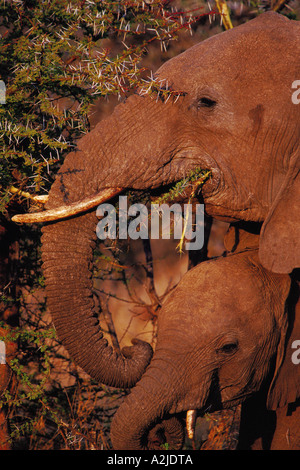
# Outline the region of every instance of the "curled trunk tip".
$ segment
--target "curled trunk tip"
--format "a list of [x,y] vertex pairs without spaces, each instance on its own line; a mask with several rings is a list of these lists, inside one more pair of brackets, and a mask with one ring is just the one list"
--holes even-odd
[[[111,431],[111,438],[114,450],[178,450],[182,448],[185,436],[183,423],[176,416],[172,416],[155,423],[148,422],[144,428],[136,429],[136,432],[133,431],[133,427],[128,421],[127,425],[123,420],[119,420],[118,412],[112,424]],[[136,414],[135,419],[136,423],[145,418]],[[122,410],[122,405],[120,409]]]

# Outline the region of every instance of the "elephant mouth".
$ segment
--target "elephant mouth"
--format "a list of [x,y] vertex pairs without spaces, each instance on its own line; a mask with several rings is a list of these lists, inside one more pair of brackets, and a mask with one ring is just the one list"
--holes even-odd
[[[203,418],[208,409],[201,409],[201,410],[194,408],[180,413],[172,414],[163,418],[161,422],[149,427],[144,437],[144,445],[142,444],[144,448],[149,450],[156,449],[162,449],[169,444],[170,441],[172,442],[172,449],[177,450],[181,449],[183,447],[185,434],[184,429],[185,428],[187,438],[194,442],[196,438],[196,428],[197,418],[202,417]],[[171,428],[169,423],[176,424],[177,428],[181,428],[181,432],[177,431],[178,436],[175,440],[172,435],[170,440],[168,440],[169,434],[168,428]],[[210,413],[215,410],[209,409]]]
[[[196,148],[190,148],[179,152],[175,157],[174,162],[179,168],[179,174],[181,168],[184,168],[183,173],[181,177],[184,178],[189,171],[192,173],[198,169],[196,168],[200,168],[204,171],[209,171],[210,175],[205,181],[201,189],[205,197],[211,197],[221,189],[224,185],[222,174],[220,167],[215,158],[212,157],[212,156],[202,152],[200,148],[194,147]],[[222,161],[219,157],[217,161]],[[190,160],[190,163],[186,163]]]

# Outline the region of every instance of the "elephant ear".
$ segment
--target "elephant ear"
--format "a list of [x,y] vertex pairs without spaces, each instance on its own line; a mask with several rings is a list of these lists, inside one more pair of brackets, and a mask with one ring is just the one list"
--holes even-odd
[[[300,396],[300,365],[293,363],[292,356],[295,351],[292,346],[295,341],[300,339],[300,300],[290,313],[290,318],[288,322],[288,329],[283,317],[279,323],[279,327],[281,331],[281,337],[277,351],[277,356],[274,375],[268,392],[267,403],[267,408],[273,410],[285,406],[289,403],[295,402]],[[295,297],[299,297],[299,285],[295,290],[298,292],[296,296],[294,292]],[[294,303],[289,295],[289,302]]]
[[278,273],[290,273],[295,268],[300,267],[300,167],[300,163],[299,152],[293,155],[285,181],[274,202],[262,226],[259,250],[259,257],[262,264],[268,270]]

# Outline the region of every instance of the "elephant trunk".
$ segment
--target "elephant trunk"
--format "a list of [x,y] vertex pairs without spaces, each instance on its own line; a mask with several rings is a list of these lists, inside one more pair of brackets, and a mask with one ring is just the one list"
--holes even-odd
[[59,338],[77,364],[96,380],[115,387],[132,387],[141,376],[152,357],[152,347],[144,342],[135,340],[133,348],[127,348],[127,356],[115,353],[104,338],[94,311],[94,305],[92,295],[92,285],[91,268],[96,222],[95,213],[88,213],[82,216],[43,227],[43,265],[46,282],[46,291],[49,309]]
[[[186,335],[181,331],[172,327],[172,323],[163,324],[160,317],[158,321],[158,340],[153,358],[145,373],[119,408],[113,420],[111,428],[111,438],[114,449],[123,450],[162,449],[164,444],[168,444],[169,449],[180,449],[184,442],[184,424],[186,424],[189,437],[193,437],[194,425],[190,420],[195,421],[196,410],[205,410],[210,402],[210,396],[212,392],[214,372],[203,363],[199,376],[193,373],[197,366],[191,356],[189,364],[185,362],[187,357],[192,355],[188,353],[184,346],[187,341]],[[184,413],[187,413],[186,417],[187,421],[183,422]],[[161,313],[163,317],[163,309]]]
[[184,429],[181,420],[177,417],[168,413],[171,407],[170,399],[172,394],[171,387],[167,388],[161,387],[157,377],[152,374],[153,370],[148,373],[148,371],[153,368],[150,366],[148,370],[141,380],[132,391],[118,410],[113,420],[111,427],[111,439],[114,449],[119,450],[144,450],[163,449],[167,444],[166,448],[176,450],[182,447],[184,439]]

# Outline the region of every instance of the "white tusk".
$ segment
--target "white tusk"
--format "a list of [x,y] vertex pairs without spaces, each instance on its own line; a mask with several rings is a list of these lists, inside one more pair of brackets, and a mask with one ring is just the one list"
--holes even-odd
[[12,221],[20,223],[36,223],[54,221],[62,219],[73,216],[86,211],[95,207],[101,203],[107,200],[120,193],[124,188],[105,188],[98,194],[96,196],[87,198],[79,202],[74,203],[56,208],[39,212],[26,214],[19,214],[12,217]]
[[197,415],[197,411],[195,410],[189,410],[187,411],[186,420],[186,424],[187,432],[189,439],[194,439],[195,431],[195,427]]

